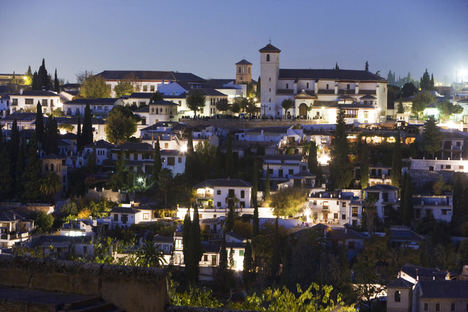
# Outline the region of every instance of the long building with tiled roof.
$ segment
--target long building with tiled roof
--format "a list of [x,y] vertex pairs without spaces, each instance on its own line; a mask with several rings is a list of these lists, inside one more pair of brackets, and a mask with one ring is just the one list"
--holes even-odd
[[[261,58],[261,112],[263,116],[278,118],[291,118],[310,119],[323,124],[335,124],[338,111],[342,108],[347,123],[376,123],[387,115],[387,81],[378,75],[366,70],[332,69],[286,69],[280,68],[280,56],[281,50],[270,43],[263,48],[259,50]],[[285,109],[282,104],[286,100],[292,100],[292,107]]]

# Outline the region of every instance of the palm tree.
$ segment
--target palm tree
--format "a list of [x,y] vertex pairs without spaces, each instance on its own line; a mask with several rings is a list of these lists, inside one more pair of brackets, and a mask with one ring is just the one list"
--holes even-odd
[[145,240],[143,246],[137,253],[137,265],[145,267],[161,267],[166,263],[163,252],[155,247],[153,242],[150,240]]
[[43,197],[43,199],[48,200],[52,199],[61,189],[62,187],[61,178],[57,175],[56,174],[51,172],[46,176],[41,179],[40,187],[39,188],[40,192]]
[[293,100],[288,98],[288,99],[283,100],[281,104],[283,108],[285,111],[285,115],[287,114],[288,110],[292,108],[294,106],[294,102]]

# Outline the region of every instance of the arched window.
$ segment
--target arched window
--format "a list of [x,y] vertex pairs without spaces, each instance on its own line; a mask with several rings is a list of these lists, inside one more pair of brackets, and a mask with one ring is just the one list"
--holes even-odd
[[401,300],[401,292],[397,290],[396,292],[395,290],[394,297],[394,301],[396,302],[400,302]]
[[270,60],[270,56],[268,53],[266,56],[266,61],[269,62]]

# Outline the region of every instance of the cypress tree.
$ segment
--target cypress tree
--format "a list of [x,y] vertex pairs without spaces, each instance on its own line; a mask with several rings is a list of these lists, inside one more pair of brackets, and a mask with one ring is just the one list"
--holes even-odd
[[330,175],[334,188],[342,189],[348,187],[351,182],[353,177],[352,166],[348,157],[349,150],[346,133],[346,128],[344,110],[340,108],[338,113],[337,120],[336,129],[334,134],[334,138],[332,142],[331,152]]
[[81,117],[82,116],[78,115],[77,126],[77,147],[78,151],[81,151],[83,146],[82,145],[82,136]]
[[253,170],[252,185],[253,183],[252,192],[252,203],[254,208],[253,221],[253,232],[254,236],[258,235],[259,231],[259,220],[258,203],[257,199],[258,183],[258,177],[257,160],[255,159],[254,161]]
[[191,231],[192,223],[190,216],[190,207],[186,214],[184,219],[182,237],[183,235],[183,250],[185,269],[186,276],[189,283],[192,283],[192,278],[193,274],[192,267],[193,251],[193,246],[191,237],[192,229]]
[[227,270],[228,264],[228,260],[226,246],[225,236],[224,234],[222,239],[220,253],[219,269],[222,274],[226,272]]
[[359,141],[360,145],[359,152],[360,152],[359,156],[360,168],[360,184],[362,189],[363,189],[367,188],[369,179],[369,154],[368,145],[366,141],[362,142],[361,140]]
[[264,194],[264,198],[265,200],[269,199],[270,195],[270,173],[269,166],[267,166],[267,169],[265,183]]
[[250,283],[252,278],[253,266],[252,249],[250,241],[249,240],[246,244],[244,253],[243,272],[243,277],[244,283],[245,283],[247,287]]
[[40,146],[43,142],[44,132],[44,123],[42,110],[42,106],[38,100],[38,102],[36,108],[35,128],[36,141],[37,141]]
[[22,199],[27,201],[31,201],[33,202],[39,200],[41,197],[40,189],[41,175],[41,161],[39,157],[37,149],[37,145],[34,139],[29,143],[28,150],[28,156],[22,176],[22,179],[24,187],[24,191],[22,193]]
[[279,272],[280,262],[279,238],[278,225],[278,217],[276,217],[275,222],[274,240],[273,245],[273,254],[271,266],[271,277],[273,281],[275,280]]
[[92,173],[96,173],[97,171],[97,161],[96,148],[93,148],[93,150],[89,156],[87,166],[89,172]]
[[400,183],[401,171],[402,167],[401,154],[401,146],[400,131],[398,131],[396,137],[396,141],[394,145],[393,151],[392,162],[391,177],[392,185],[396,187],[399,187]]
[[52,87],[50,76],[48,74],[47,70],[45,66],[45,59],[42,60],[42,64],[39,68],[38,75],[39,82],[38,87],[39,85],[39,90],[50,90]]
[[32,86],[31,84],[32,90],[41,90],[39,78],[38,73],[35,71],[32,77]]
[[318,169],[317,152],[317,146],[315,142],[316,141],[311,141],[310,144],[308,156],[308,165],[309,171],[313,174],[317,174]]
[[199,262],[201,259],[203,254],[203,250],[201,242],[201,234],[199,220],[199,214],[197,204],[194,208],[194,213],[193,220],[191,224],[191,235],[193,255],[192,256],[193,276],[193,280],[196,281],[198,280],[199,270]]
[[369,71],[369,64],[367,60],[365,63],[365,71]]
[[152,177],[155,182],[156,182],[162,167],[161,157],[160,144],[159,139],[158,137],[155,146],[155,151],[153,157],[154,158],[153,160]]
[[57,69],[55,69],[54,80],[54,89],[57,93],[58,92],[60,91],[60,87],[58,78],[57,73]]
[[0,200],[3,201],[10,199],[13,191],[14,180],[12,174],[11,169],[10,158],[6,146],[2,146],[0,149]]
[[58,132],[57,123],[54,117],[52,115],[47,122],[45,132],[46,136],[45,137],[44,150],[46,154],[58,154],[58,144],[59,136]]
[[20,137],[19,130],[18,128],[16,119],[13,120],[10,141],[10,155],[11,159],[14,159],[18,153],[19,146],[20,142]]
[[13,168],[14,172],[15,194],[19,199],[22,195],[24,186],[23,187],[24,180],[23,182],[23,177],[25,166],[25,155],[26,153],[24,144],[21,144],[18,149],[18,154],[17,154],[15,167]]
[[83,125],[82,132],[82,142],[83,146],[93,143],[93,139],[92,118],[92,113],[89,104],[86,104],[84,115]]
[[228,198],[228,214],[226,220],[225,228],[225,232],[230,232],[233,230],[234,224],[235,213],[234,204],[234,200],[230,198]]
[[233,157],[232,146],[232,137],[229,133],[227,140],[226,154],[225,161],[225,167],[226,173],[225,171],[225,176],[230,177],[232,177],[234,174]]
[[407,173],[405,173],[403,177],[403,183],[402,187],[400,205],[401,215],[401,219],[403,224],[409,226],[411,223],[413,216],[412,190],[412,185],[411,176]]
[[229,266],[232,270],[234,267],[234,251],[232,247],[230,248],[229,257]]

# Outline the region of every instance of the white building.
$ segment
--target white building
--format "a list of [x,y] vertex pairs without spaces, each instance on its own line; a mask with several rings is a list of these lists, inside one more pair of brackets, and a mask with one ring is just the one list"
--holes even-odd
[[413,195],[413,202],[414,216],[417,220],[428,216],[432,216],[437,221],[451,222],[452,218],[453,210],[453,199],[452,195]]
[[267,171],[269,171],[271,181],[272,180],[278,180],[283,181],[292,178],[297,175],[308,173],[307,163],[303,162],[301,155],[271,155],[269,156],[265,156],[263,166],[264,177],[266,177]]
[[63,103],[63,110],[66,115],[72,116],[79,115],[83,116],[84,114],[86,105],[89,105],[91,110],[94,115],[100,115],[105,116],[111,111],[115,104],[116,99],[110,98],[100,98],[92,99],[85,98],[81,99],[76,99]]
[[146,222],[150,222],[154,220],[153,215],[153,210],[140,209],[132,203],[128,204],[122,204],[119,206],[112,209],[110,213],[110,216],[112,227],[130,227],[131,225],[138,224]]
[[186,153],[181,152],[177,150],[161,150],[161,158],[162,168],[171,170],[173,176],[175,176],[179,174],[184,174],[185,170],[186,158]]
[[92,154],[95,149],[96,152],[96,162],[98,166],[102,165],[104,161],[111,158],[111,150],[116,147],[112,144],[106,141],[102,140],[98,140],[91,144],[84,146],[83,151],[83,155],[87,155],[86,156],[87,159]]
[[213,207],[217,209],[226,210],[227,212],[229,201],[232,201],[235,208],[246,208],[250,207],[251,201],[251,192],[252,186],[251,184],[240,179],[232,179],[229,178],[225,179],[212,179],[206,180],[196,185],[195,185],[197,200],[202,207]]
[[[336,123],[337,112],[340,108],[344,109],[347,124],[356,121],[363,123],[373,123],[378,122],[381,115],[386,116],[387,108],[387,84],[386,80],[370,72],[361,70],[319,69],[280,69],[280,49],[270,44],[259,50],[261,61],[261,112],[263,116],[276,117],[295,117],[315,120],[319,123],[325,123],[332,124]],[[294,101],[294,106],[286,113],[281,105],[284,99],[290,99]]]
[[362,212],[362,202],[359,197],[355,196],[352,192],[320,192],[311,195],[305,212],[307,217],[307,221],[315,224],[319,223],[330,224],[336,224],[343,225],[347,224],[356,226],[361,224]]
[[50,113],[54,110],[58,109],[62,110],[62,104],[60,100],[60,96],[56,93],[51,91],[29,90],[20,90],[20,92],[15,94],[10,94],[10,113],[17,112],[36,112],[36,107],[39,102],[42,106],[42,112],[45,114]]
[[115,87],[121,81],[128,81],[132,83],[135,92],[146,92],[153,93],[158,90],[158,87],[165,84],[176,81],[198,82],[202,82],[205,80],[191,73],[182,73],[171,71],[151,71],[117,70],[106,70],[96,75],[105,79],[106,84],[110,86],[111,90],[111,96],[115,97]]
[[436,171],[441,171],[464,172],[468,172],[468,160],[456,159],[449,159],[445,160],[441,159],[415,159],[409,158],[409,164],[408,169],[413,170]]
[[384,184],[376,184],[376,185],[369,187],[365,189],[365,199],[369,198],[370,200],[374,202],[378,218],[383,221],[391,214],[391,209],[395,210],[398,208],[399,200],[398,194],[399,190],[398,188],[390,185]]

